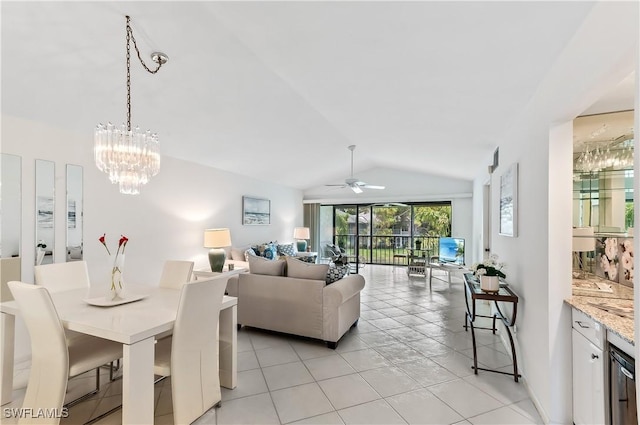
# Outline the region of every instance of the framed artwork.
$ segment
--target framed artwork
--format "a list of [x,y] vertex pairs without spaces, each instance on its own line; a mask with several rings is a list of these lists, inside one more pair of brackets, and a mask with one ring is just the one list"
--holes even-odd
[[67,213],[67,227],[70,228],[76,228],[76,201],[74,200],[68,200]]
[[45,228],[53,228],[53,212],[54,204],[53,197],[37,196],[37,221],[38,227]]
[[270,200],[266,199],[243,196],[243,206],[242,217],[243,225],[270,225]]
[[517,205],[518,173],[518,164],[514,163],[506,169],[500,178],[500,225],[499,234],[504,236],[517,237],[517,218],[518,214]]

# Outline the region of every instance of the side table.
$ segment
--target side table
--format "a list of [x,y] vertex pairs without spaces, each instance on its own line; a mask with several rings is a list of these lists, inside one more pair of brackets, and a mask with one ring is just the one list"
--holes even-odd
[[429,268],[429,285],[430,291],[432,286],[433,273],[433,269],[443,271],[447,274],[447,281],[439,277],[435,277],[435,279],[440,280],[447,282],[451,287],[451,274],[457,272],[468,272],[468,269],[461,265],[453,263],[446,263],[436,262],[430,261],[428,266]]
[[[464,273],[466,313],[465,316],[465,332],[470,326],[472,335],[473,353],[474,359],[472,368],[478,375],[478,370],[482,370],[492,372],[510,375],[514,377],[516,383],[520,375],[517,368],[517,359],[514,341],[510,329],[515,323],[517,312],[518,296],[505,284],[500,284],[500,290],[496,293],[486,292],[480,289],[480,283],[472,273]],[[475,334],[475,329],[482,329],[491,330],[495,335],[496,331],[496,319],[500,319],[505,326],[506,332],[509,338],[513,362],[513,373],[505,372],[491,369],[479,368],[478,364]],[[486,300],[493,301],[497,312],[490,316],[476,314],[476,300]],[[474,326],[474,322],[477,317],[493,318],[492,328],[484,327]],[[510,317],[506,317],[500,309],[499,302],[512,303],[513,309]]]
[[209,269],[192,270],[194,271],[192,273],[194,277],[194,280],[198,280],[198,278],[205,278],[214,277],[223,274],[230,276],[242,273],[248,272],[248,269],[243,267],[236,267],[232,270],[228,270],[226,265],[221,272],[213,272]]

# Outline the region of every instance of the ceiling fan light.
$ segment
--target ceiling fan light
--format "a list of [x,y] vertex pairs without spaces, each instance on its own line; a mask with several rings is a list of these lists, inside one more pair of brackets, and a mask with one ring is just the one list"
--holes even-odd
[[354,193],[358,194],[363,192],[363,190],[357,185],[355,184],[350,186]]

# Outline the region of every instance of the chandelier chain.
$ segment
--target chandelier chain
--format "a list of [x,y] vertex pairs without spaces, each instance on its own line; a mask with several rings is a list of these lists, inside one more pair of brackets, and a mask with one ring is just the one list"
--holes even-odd
[[150,130],[143,131],[138,127],[132,128],[131,123],[131,45],[132,41],[138,57],[145,70],[154,75],[169,58],[163,52],[152,52],[151,57],[152,61],[157,63],[157,69],[151,70],[142,60],[130,23],[130,17],[126,14],[126,57],[127,123],[120,126],[114,126],[110,121],[105,125],[101,124],[97,125],[94,132],[94,159],[98,169],[108,174],[111,183],[118,184],[120,193],[125,194],[135,195],[140,193],[140,187],[148,183],[150,179],[158,174],[160,167],[161,159],[158,135]]
[[131,132],[131,86],[130,63],[130,45],[132,41],[138,58],[144,69],[151,74],[157,73],[161,67],[163,62],[159,59],[157,69],[151,70],[142,59],[141,54],[136,42],[130,22],[130,16],[126,15],[126,55],[127,77],[127,130]]

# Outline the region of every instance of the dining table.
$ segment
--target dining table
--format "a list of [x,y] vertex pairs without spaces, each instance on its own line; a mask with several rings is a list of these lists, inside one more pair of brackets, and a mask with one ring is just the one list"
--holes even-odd
[[[181,290],[138,285],[128,287],[123,297],[138,300],[115,305],[107,301],[105,306],[96,306],[96,300],[106,299],[91,288],[76,289],[50,293],[64,328],[70,330],[118,342],[123,345],[122,371],[123,391],[122,424],[152,424],[154,420],[154,348],[156,336],[171,331],[174,327]],[[219,324],[219,373],[221,386],[233,389],[237,382],[237,298],[225,295],[220,313]],[[1,323],[0,374],[1,383],[0,404],[4,405],[12,401],[14,364],[15,320],[21,313],[16,301],[0,302]],[[202,331],[217,332],[203,323]]]

